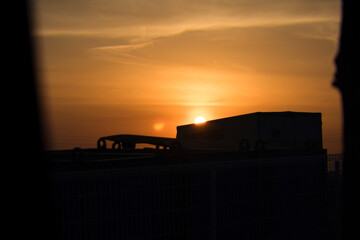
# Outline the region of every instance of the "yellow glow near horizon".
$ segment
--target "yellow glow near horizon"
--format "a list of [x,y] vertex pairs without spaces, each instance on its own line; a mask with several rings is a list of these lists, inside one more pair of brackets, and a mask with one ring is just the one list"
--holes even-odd
[[203,117],[202,116],[198,116],[197,118],[196,116],[195,123],[196,124],[198,124],[206,122],[206,119]]
[[165,124],[162,122],[161,123],[157,123],[153,125],[153,128],[157,131],[161,131],[164,127]]

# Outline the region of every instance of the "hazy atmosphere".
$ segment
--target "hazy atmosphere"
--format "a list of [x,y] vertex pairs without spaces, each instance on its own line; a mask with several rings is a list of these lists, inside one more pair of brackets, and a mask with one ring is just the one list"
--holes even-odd
[[261,111],[284,111],[321,112],[323,119],[323,142],[329,153],[342,153],[341,110],[339,92],[332,85],[335,68],[334,59],[337,52],[340,21],[340,0],[228,0],[222,1],[198,0],[126,0],[116,1],[76,0],[34,0],[33,5],[34,28],[33,32],[36,42],[38,71],[40,92],[43,105],[47,149],[70,149],[76,147],[95,147],[97,139],[102,136],[120,134],[136,134],[165,137],[176,137],[176,126],[193,123],[196,117],[201,116],[208,120]]

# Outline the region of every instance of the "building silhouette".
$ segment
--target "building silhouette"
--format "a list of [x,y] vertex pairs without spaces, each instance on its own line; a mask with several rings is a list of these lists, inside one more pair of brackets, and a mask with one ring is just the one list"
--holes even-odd
[[57,236],[61,239],[275,239],[321,239],[324,235],[326,207],[326,149],[301,151],[263,151],[206,153],[202,152],[176,152],[165,150],[139,158],[128,157],[127,153],[117,153],[113,150],[106,151],[108,160],[104,158],[105,152],[95,154],[95,150],[84,150],[82,160],[70,160],[73,153],[69,151],[52,152],[50,158],[53,159],[52,182],[53,210]]

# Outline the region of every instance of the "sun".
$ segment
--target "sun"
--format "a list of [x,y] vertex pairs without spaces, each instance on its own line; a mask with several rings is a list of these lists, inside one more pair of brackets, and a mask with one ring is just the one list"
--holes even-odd
[[202,116],[198,116],[197,118],[196,116],[195,123],[196,124],[198,124],[206,122],[206,119],[203,117]]

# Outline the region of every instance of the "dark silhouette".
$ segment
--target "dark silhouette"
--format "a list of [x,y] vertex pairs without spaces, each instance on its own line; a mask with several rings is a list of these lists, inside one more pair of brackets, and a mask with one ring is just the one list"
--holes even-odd
[[344,232],[351,236],[351,229],[355,229],[355,223],[349,222],[356,217],[351,206],[355,206],[360,200],[359,196],[353,193],[350,189],[352,182],[351,176],[357,176],[357,169],[355,165],[358,160],[359,142],[360,131],[359,130],[359,100],[360,62],[359,58],[360,54],[360,42],[359,13],[359,5],[357,1],[349,0],[342,0],[342,16],[341,33],[338,54],[335,60],[337,71],[336,70],[334,85],[339,88],[342,97],[343,115],[343,136],[344,158],[343,168],[344,178],[344,199],[347,201],[351,200],[355,204],[351,205],[350,202],[345,202],[343,206],[347,206],[345,212],[348,220],[344,226]]
[[7,192],[2,194],[3,206],[5,224],[3,226],[2,238],[13,239],[24,239],[34,237],[38,239],[55,239],[52,226],[53,218],[51,214],[51,200],[49,191],[50,177],[49,165],[43,156],[42,126],[39,105],[39,96],[37,90],[35,59],[31,28],[32,27],[31,8],[27,0],[18,2],[7,2],[3,6],[7,14],[3,15],[3,26],[2,43],[4,47],[2,54],[3,61],[2,74],[3,103],[2,122],[4,136],[2,138],[5,143],[2,148],[3,152],[2,161],[2,184]]
[[177,126],[177,132],[176,139],[184,149],[206,149],[209,151],[219,150],[226,151],[231,151],[238,150],[242,151],[257,150],[279,150],[302,149],[323,149],[322,138],[322,117],[321,113],[298,112],[284,111],[286,112],[258,112],[212,120],[200,125],[192,124]]
[[99,150],[103,149],[107,149],[106,141],[111,141],[113,142],[111,148],[113,149],[117,149],[121,150],[122,149],[135,149],[136,145],[136,144],[143,143],[155,145],[157,150],[161,147],[164,149],[169,149],[174,147],[176,143],[176,139],[171,138],[155,137],[150,136],[134,135],[127,135],[123,134],[121,135],[117,135],[102,137],[97,141],[97,147]]
[[[353,156],[356,156],[355,151],[357,151],[358,146],[357,145],[359,133],[358,108],[359,107],[358,102],[359,84],[360,74],[359,70],[360,64],[359,58],[360,54],[360,30],[357,24],[358,16],[358,10],[359,8],[355,1],[343,0],[342,11],[343,11],[339,49],[338,54],[335,60],[337,71],[336,70],[334,85],[339,88],[342,97],[343,111],[344,115],[343,116],[344,123],[343,127],[344,131],[344,152],[345,156],[344,165],[348,164],[347,159]],[[346,165],[344,168],[345,172],[347,167]]]

